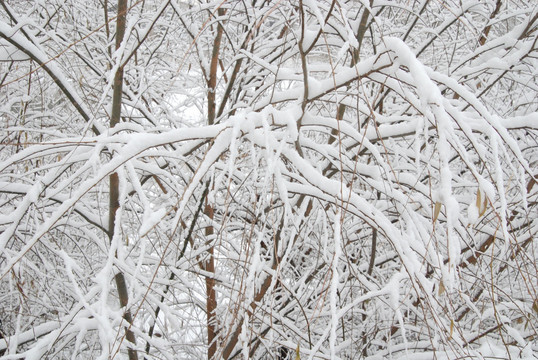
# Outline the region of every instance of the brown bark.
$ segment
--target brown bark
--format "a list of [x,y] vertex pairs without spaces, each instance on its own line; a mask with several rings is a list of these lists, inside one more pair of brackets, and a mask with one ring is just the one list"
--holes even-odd
[[[206,289],[206,307],[208,346],[208,360],[215,358],[217,350],[217,344],[216,340],[217,334],[217,328],[215,311],[217,306],[214,273],[215,275],[214,252],[214,247],[210,246],[208,253],[208,258],[205,263],[201,264],[202,269],[209,273],[205,277]],[[213,45],[209,76],[207,83],[208,89],[207,101],[208,107],[208,124],[213,125],[216,118],[216,89],[221,42],[223,33],[223,28],[219,20],[217,22],[217,30]],[[213,209],[210,204],[206,203],[204,214],[212,221],[214,216]],[[213,226],[209,225],[205,231],[206,236],[213,235],[214,231]],[[219,17],[225,15],[225,9],[219,8],[217,13]]]
[[[489,34],[489,32],[491,28],[491,24],[489,23],[485,28],[479,40],[479,42],[480,46],[484,45],[486,41]],[[493,20],[498,14],[502,5],[502,1],[501,0],[497,0],[495,9],[494,10],[490,16],[490,20]]]
[[[109,239],[112,243],[115,234],[116,214],[119,207],[119,178],[117,173],[110,174],[109,187]],[[123,66],[120,66],[115,73],[113,88],[112,107],[110,122],[110,129],[119,123],[121,115],[122,94],[123,80]],[[120,47],[124,37],[126,24],[127,0],[118,0],[118,13],[116,25],[116,50]],[[124,273],[118,272],[115,276],[115,280],[118,292],[120,307],[125,308],[128,304],[128,293]],[[125,329],[125,338],[134,346],[137,342],[131,327],[133,322],[132,316],[129,310],[125,309],[123,317],[128,324]],[[129,360],[138,360],[138,356],[135,349],[129,347],[128,352]]]
[[[218,61],[223,30],[222,26],[219,21],[217,27],[217,32],[214,40],[212,52],[212,56],[210,66],[210,72],[208,82],[208,124],[213,126],[216,116],[216,85],[217,81]],[[225,12],[223,8],[219,8],[218,12],[218,16],[223,16]]]
[[[207,322],[208,344],[208,360],[214,359],[217,351],[216,335],[217,337],[216,318],[215,312],[217,305],[215,286],[215,278],[210,274],[215,274],[214,253],[214,248],[212,245],[208,251],[208,259],[202,266],[203,270],[209,273],[205,278],[206,288],[206,312]],[[207,203],[204,212],[207,217],[212,220],[214,216],[213,208]],[[206,236],[214,235],[214,230],[213,226],[207,226],[205,232]]]

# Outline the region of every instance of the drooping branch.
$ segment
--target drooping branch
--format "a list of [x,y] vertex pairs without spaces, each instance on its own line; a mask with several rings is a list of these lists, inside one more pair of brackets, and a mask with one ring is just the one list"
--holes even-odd
[[[0,20],[0,37],[7,41],[34,61],[48,74],[78,112],[87,123],[91,122],[93,118],[90,110],[85,106],[83,101],[78,95],[76,91],[66,78],[61,70],[54,62],[54,58],[51,59],[47,54],[21,35],[15,32],[15,30]],[[99,135],[104,131],[97,125],[92,123],[91,127],[94,134]]]

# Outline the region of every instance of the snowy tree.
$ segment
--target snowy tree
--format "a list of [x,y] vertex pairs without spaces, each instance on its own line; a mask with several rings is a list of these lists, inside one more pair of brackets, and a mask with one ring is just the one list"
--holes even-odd
[[455,358],[536,358],[538,303],[537,233],[538,37],[538,7],[527,1],[447,1],[225,0],[213,1],[149,0],[0,1],[0,118],[2,122],[0,161],[0,359],[82,359],[308,359]]

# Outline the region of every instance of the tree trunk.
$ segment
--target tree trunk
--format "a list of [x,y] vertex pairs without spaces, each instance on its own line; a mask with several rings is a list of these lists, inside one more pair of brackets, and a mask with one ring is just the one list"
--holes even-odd
[[[109,237],[111,243],[115,235],[116,215],[119,206],[119,178],[117,173],[110,174],[109,189]],[[121,115],[122,94],[123,80],[123,66],[121,63],[115,74],[113,88],[112,110],[110,121],[110,129],[119,123]],[[115,46],[116,50],[120,47],[124,37],[126,24],[127,0],[118,0],[116,27],[116,39]],[[128,306],[128,293],[124,273],[118,272],[115,276],[115,280],[118,292],[119,301],[122,308]],[[134,346],[137,341],[131,328],[133,321],[130,311],[126,308],[123,317],[127,322],[125,338]],[[129,360],[138,360],[137,351],[130,347],[128,351]]]
[[[216,337],[217,333],[216,316],[215,312],[217,305],[215,286],[215,278],[208,274],[205,279],[206,287],[206,307],[207,317],[208,349],[208,360],[214,359],[217,349]],[[214,255],[214,247],[210,246],[209,252],[207,261],[203,265],[203,269],[214,276],[215,272]],[[204,211],[207,217],[212,220],[214,215],[213,208],[207,203]],[[213,226],[208,226],[206,229],[206,236],[213,235],[214,231]],[[213,241],[210,238],[209,241]]]

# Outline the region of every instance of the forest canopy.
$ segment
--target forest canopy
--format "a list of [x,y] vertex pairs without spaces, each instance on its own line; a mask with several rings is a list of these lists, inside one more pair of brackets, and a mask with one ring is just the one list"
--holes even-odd
[[347,0],[0,0],[0,359],[500,359],[536,359],[538,350],[538,247],[535,241],[538,227],[538,7],[533,1]]

